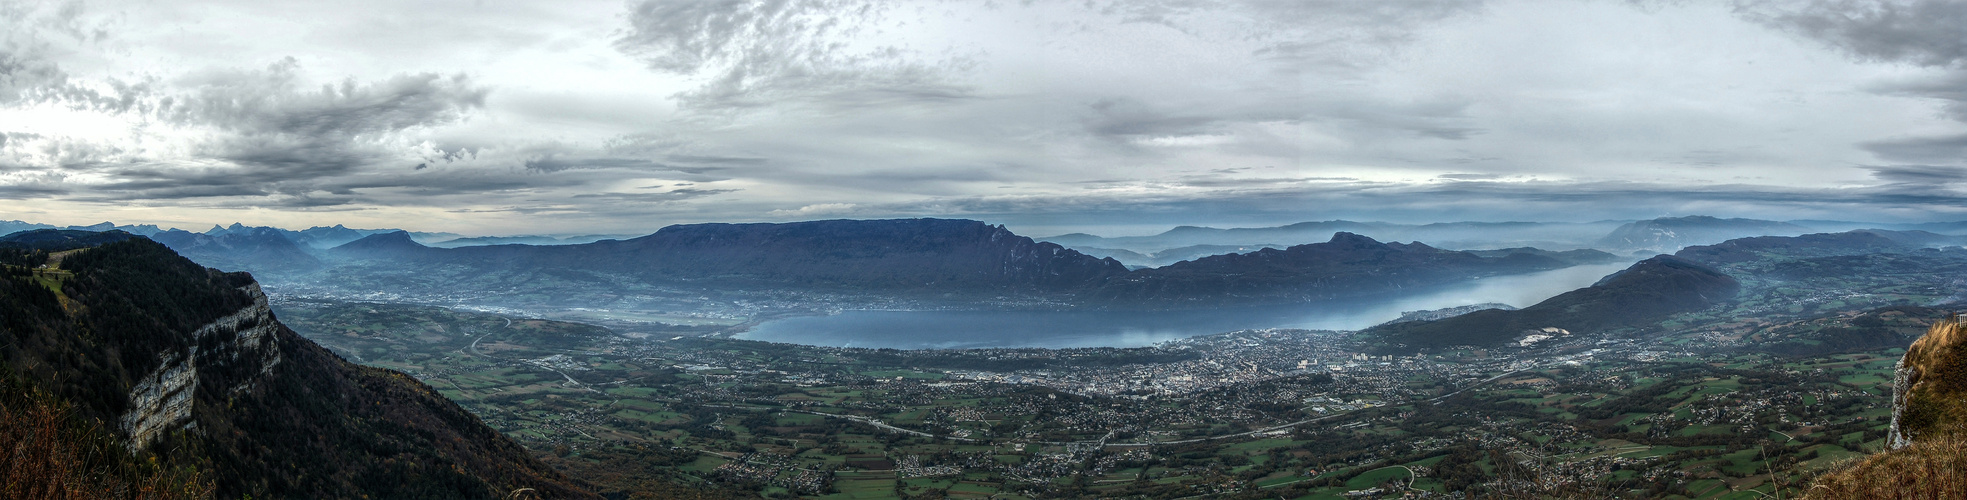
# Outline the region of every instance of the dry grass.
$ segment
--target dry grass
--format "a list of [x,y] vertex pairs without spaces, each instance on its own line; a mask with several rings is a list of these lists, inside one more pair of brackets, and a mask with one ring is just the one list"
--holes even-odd
[[1905,384],[1895,399],[1903,405],[1898,415],[1899,430],[1914,440],[1922,439],[1935,431],[1960,423],[1967,423],[1967,332],[1963,334],[1959,317],[1951,316],[1932,325],[1927,334],[1911,345],[1903,359]]
[[1967,499],[1967,439],[1959,433],[1949,433],[1936,438],[1918,441],[1905,448],[1879,453],[1866,458],[1849,462],[1818,477],[1807,492],[1806,500]]
[[0,398],[0,499],[203,499],[212,497],[212,485],[193,470],[171,469],[138,462],[115,444],[113,437],[98,426],[78,424],[66,406],[29,395],[11,394]]
[[1967,351],[1967,335],[1957,316],[1936,322],[1925,335],[1909,348],[1904,360],[1911,378],[1905,411],[1900,415],[1900,423],[1913,440],[1911,446],[1883,452],[1843,464],[1815,479],[1805,498],[1826,500],[1943,499],[1967,499],[1967,410]]
[[1967,341],[1967,333],[1963,333],[1960,318],[1956,316],[1950,316],[1934,323],[1926,334],[1909,346],[1906,357],[1915,368],[1930,370],[1945,368],[1935,363],[1946,358]]

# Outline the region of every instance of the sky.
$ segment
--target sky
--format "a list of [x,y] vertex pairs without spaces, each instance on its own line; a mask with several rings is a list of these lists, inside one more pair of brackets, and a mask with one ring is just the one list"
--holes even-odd
[[338,224],[471,234],[644,234],[673,223],[953,216],[1001,223],[1026,233],[1145,234],[1175,225],[1262,226],[1310,220],[1455,221],[1582,221],[1688,215],[1907,222],[1967,220],[1967,29],[1967,1],[1270,0],[1082,0],[336,1],[0,1],[0,218],[59,224],[146,223],[194,229],[233,222],[294,228]]

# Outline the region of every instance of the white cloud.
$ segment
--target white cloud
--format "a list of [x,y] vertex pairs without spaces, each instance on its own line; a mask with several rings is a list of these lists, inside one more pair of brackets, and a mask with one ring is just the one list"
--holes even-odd
[[1947,39],[1954,2],[1716,4],[1692,2],[1387,1],[1181,0],[1058,2],[795,0],[634,1],[624,4],[488,4],[459,0],[264,3],[242,1],[187,2],[0,3],[0,201],[0,210],[42,210],[58,222],[243,222],[297,226],[343,223],[489,233],[634,232],[659,223],[839,216],[966,216],[1062,224],[1119,213],[1136,220],[1280,222],[1338,216],[1485,219],[1537,216],[1616,217],[1575,192],[1651,200],[1634,218],[1689,207],[1726,208],[1740,213],[1798,213],[1807,193],[1843,188],[1827,205],[1842,212],[1942,214],[1954,198],[1909,196],[1886,187],[1931,167],[1959,166],[1964,143],[1957,36]]

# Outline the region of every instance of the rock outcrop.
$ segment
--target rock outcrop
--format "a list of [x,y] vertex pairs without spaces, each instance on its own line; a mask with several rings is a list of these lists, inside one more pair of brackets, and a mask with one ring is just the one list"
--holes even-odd
[[1889,448],[1896,449],[1905,447],[1920,439],[1940,433],[1967,431],[1967,397],[1967,333],[1963,333],[1959,316],[1952,316],[1935,323],[1926,334],[1910,346],[1898,365],[1894,382],[1893,412],[1891,426],[1887,436]]
[[599,498],[571,480],[532,457],[527,450],[410,375],[351,364],[278,323],[252,276],[204,268],[149,239],[120,232],[116,242],[99,243],[67,233],[29,233],[0,238],[0,397],[41,394],[82,421],[106,422],[103,434],[148,467],[194,472],[220,498],[507,498],[524,490],[545,498]]
[[183,349],[161,353],[161,365],[140,379],[130,393],[130,405],[120,420],[121,427],[128,435],[127,446],[133,451],[144,449],[164,431],[195,428],[192,411],[193,397],[201,382],[199,372],[201,367],[223,367],[252,374],[214,388],[227,396],[245,391],[267,376],[280,362],[279,350],[270,345],[270,340],[279,327],[258,284],[254,283],[238,288],[253,298],[252,304],[195,330],[191,335],[192,341]]

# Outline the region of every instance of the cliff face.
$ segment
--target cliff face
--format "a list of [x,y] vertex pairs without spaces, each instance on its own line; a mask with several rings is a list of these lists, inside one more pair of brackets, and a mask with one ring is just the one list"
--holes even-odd
[[217,234],[192,233],[174,229],[147,236],[152,240],[164,244],[184,256],[206,266],[259,273],[279,273],[298,274],[318,269],[323,266],[319,260],[287,236],[271,228],[254,228]]
[[278,323],[258,285],[245,273],[226,273],[197,266],[151,240],[136,238],[96,246],[38,238],[32,246],[0,239],[0,377],[0,390],[25,386],[73,407],[76,415],[111,428],[127,451],[169,467],[204,470],[219,497],[495,498],[526,488],[552,498],[588,498],[589,493],[531,457],[526,450],[421,383],[401,373],[349,364]]
[[193,395],[201,388],[200,367],[209,372],[216,369],[244,370],[244,376],[231,381],[212,381],[216,385],[205,390],[230,396],[248,390],[261,381],[268,379],[281,360],[278,349],[271,345],[274,333],[281,327],[274,318],[258,283],[251,283],[239,288],[253,300],[251,305],[206,324],[190,333],[191,343],[183,349],[172,349],[160,354],[159,366],[142,377],[129,393],[130,405],[119,420],[121,429],[128,435],[127,447],[137,451],[152,443],[165,431],[195,429],[192,412]]
[[1967,489],[1967,335],[1956,315],[1934,322],[1925,335],[1911,345],[1897,367],[1894,385],[1892,421],[1887,437],[1887,449],[1859,460],[1840,465],[1813,480],[1802,498],[1828,500],[1906,498],[1931,499],[1960,498]]
[[1893,415],[1887,445],[1894,449],[1906,447],[1915,441],[1941,433],[1967,431],[1967,397],[1967,332],[1963,332],[1959,316],[1954,316],[1936,322],[1925,335],[1911,345],[1897,367],[1894,384]]

